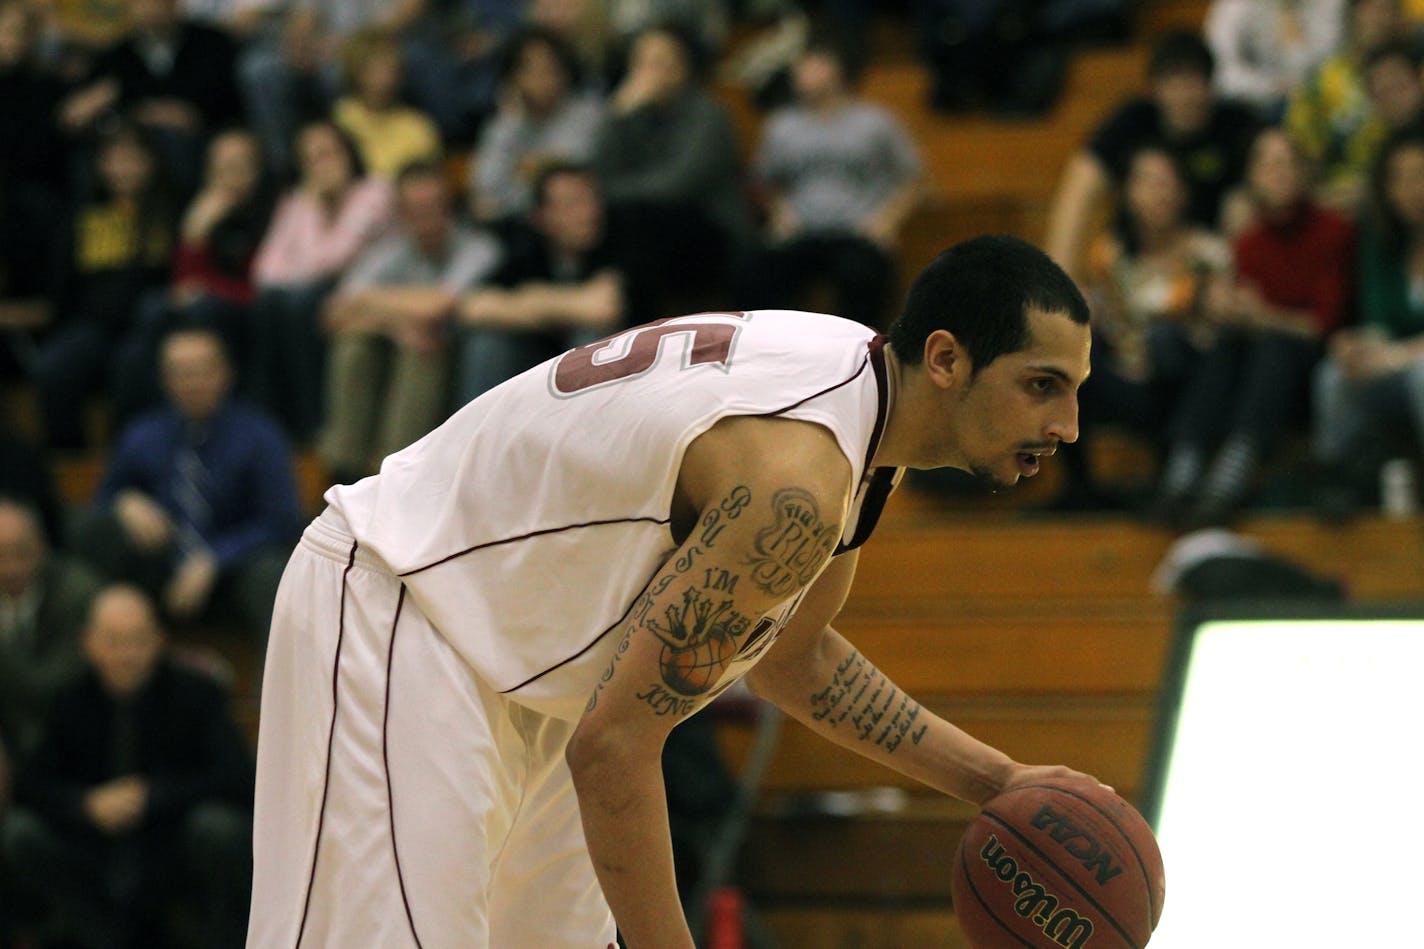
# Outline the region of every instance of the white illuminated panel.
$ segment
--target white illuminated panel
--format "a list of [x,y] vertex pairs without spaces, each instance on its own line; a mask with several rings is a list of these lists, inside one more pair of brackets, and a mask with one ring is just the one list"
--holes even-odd
[[1151,949],[1236,949],[1424,946],[1419,910],[1424,889],[1424,821],[1421,816],[1424,729],[1424,620],[1217,621],[1199,627],[1187,667],[1175,741],[1170,751],[1156,827],[1166,869],[1167,899]]

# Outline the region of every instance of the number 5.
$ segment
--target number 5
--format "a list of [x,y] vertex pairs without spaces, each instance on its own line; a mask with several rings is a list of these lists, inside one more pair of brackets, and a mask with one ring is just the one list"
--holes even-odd
[[[571,350],[559,359],[553,374],[553,389],[559,395],[572,395],[592,387],[641,375],[653,367],[662,353],[664,338],[678,334],[692,334],[693,338],[686,352],[683,369],[704,364],[727,365],[734,341],[741,328],[739,324],[714,322],[674,322],[659,320]],[[623,355],[600,362],[595,361],[597,354],[611,349],[616,351],[626,339],[628,349]],[[708,314],[743,319],[744,313],[730,313]]]

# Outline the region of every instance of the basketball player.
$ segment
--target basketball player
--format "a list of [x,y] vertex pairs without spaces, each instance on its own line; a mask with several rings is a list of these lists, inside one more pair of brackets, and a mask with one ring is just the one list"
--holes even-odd
[[386,459],[377,476],[327,492],[328,508],[308,529],[281,583],[267,660],[260,730],[251,947],[604,949],[620,927],[629,949],[683,949],[693,944],[677,898],[659,759],[666,734],[743,675],[758,693],[824,736],[954,796],[980,803],[1006,787],[1069,769],[1020,765],[920,707],[829,626],[846,597],[861,546],[904,467],[956,466],[1004,486],[1039,471],[1040,457],[1077,438],[1077,389],[1089,371],[1088,309],[1072,282],[1041,252],[1013,238],[981,238],[949,249],[919,276],[887,341],[850,320],[788,311],[700,314],[652,323],[566,353],[482,395],[418,443]]

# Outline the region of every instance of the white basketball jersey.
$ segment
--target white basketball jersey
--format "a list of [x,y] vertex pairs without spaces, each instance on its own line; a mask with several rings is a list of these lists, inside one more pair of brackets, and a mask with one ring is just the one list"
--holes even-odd
[[[866,470],[884,427],[889,397],[882,339],[860,324],[819,313],[768,311],[707,313],[658,321],[565,353],[480,396],[420,441],[386,459],[376,476],[328,491],[327,500],[344,518],[361,549],[383,561],[404,583],[412,600],[486,683],[548,715],[577,719],[616,635],[640,593],[676,547],[670,528],[671,507],[682,457],[690,442],[721,418],[738,414],[814,421],[833,432],[858,485],[840,551],[862,544],[900,473],[894,469]],[[768,616],[723,681],[728,685],[765,649],[797,604],[794,598]]]

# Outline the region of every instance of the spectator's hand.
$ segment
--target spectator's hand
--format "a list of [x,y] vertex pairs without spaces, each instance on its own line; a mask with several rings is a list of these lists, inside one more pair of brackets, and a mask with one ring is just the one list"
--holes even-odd
[[1376,334],[1363,334],[1358,336],[1355,345],[1348,350],[1348,357],[1341,360],[1347,378],[1354,380],[1367,380],[1401,371],[1408,367],[1413,358],[1407,348]]
[[598,273],[585,282],[580,293],[581,301],[580,313],[583,325],[592,328],[613,328],[622,317],[624,308],[621,280],[616,272],[606,270]]
[[627,114],[661,99],[667,92],[666,82],[658,75],[651,71],[634,69],[625,78],[614,92],[611,100],[614,111],[621,114]]
[[898,237],[899,222],[889,215],[882,212],[876,212],[869,215],[861,222],[860,231],[864,237],[888,251],[894,250]]
[[203,124],[202,116],[192,104],[173,97],[148,99],[135,109],[135,118],[141,125],[167,130],[189,132],[198,130]]
[[80,131],[90,126],[118,101],[119,87],[115,80],[105,79],[92,84],[77,91],[62,102],[59,111],[60,124],[66,129],[72,132]]
[[787,201],[776,200],[771,203],[768,227],[771,236],[778,241],[791,240],[801,229],[801,224],[798,217]]
[[117,834],[132,828],[142,820],[147,808],[148,789],[147,782],[133,775],[115,779],[92,789],[85,795],[83,806],[86,814],[92,823],[102,831],[109,834]]
[[164,602],[169,612],[176,618],[186,619],[198,615],[206,605],[217,578],[217,564],[212,554],[206,551],[198,551],[187,556],[178,567],[164,592]]
[[190,305],[203,296],[205,292],[203,285],[199,280],[191,278],[175,282],[170,288],[168,295],[170,303],[177,308],[184,308]]
[[450,308],[434,313],[406,316],[388,329],[387,333],[394,342],[401,347],[420,354],[432,354],[439,351],[445,345],[447,317],[455,304],[452,298]]
[[220,188],[209,186],[202,189],[189,205],[182,223],[182,235],[184,240],[195,243],[205,240],[211,232],[214,226],[230,212],[236,203],[237,196]]
[[114,512],[129,539],[143,551],[156,551],[171,541],[175,528],[166,512],[153,500],[142,492],[135,489],[125,489],[116,496],[114,507]]

